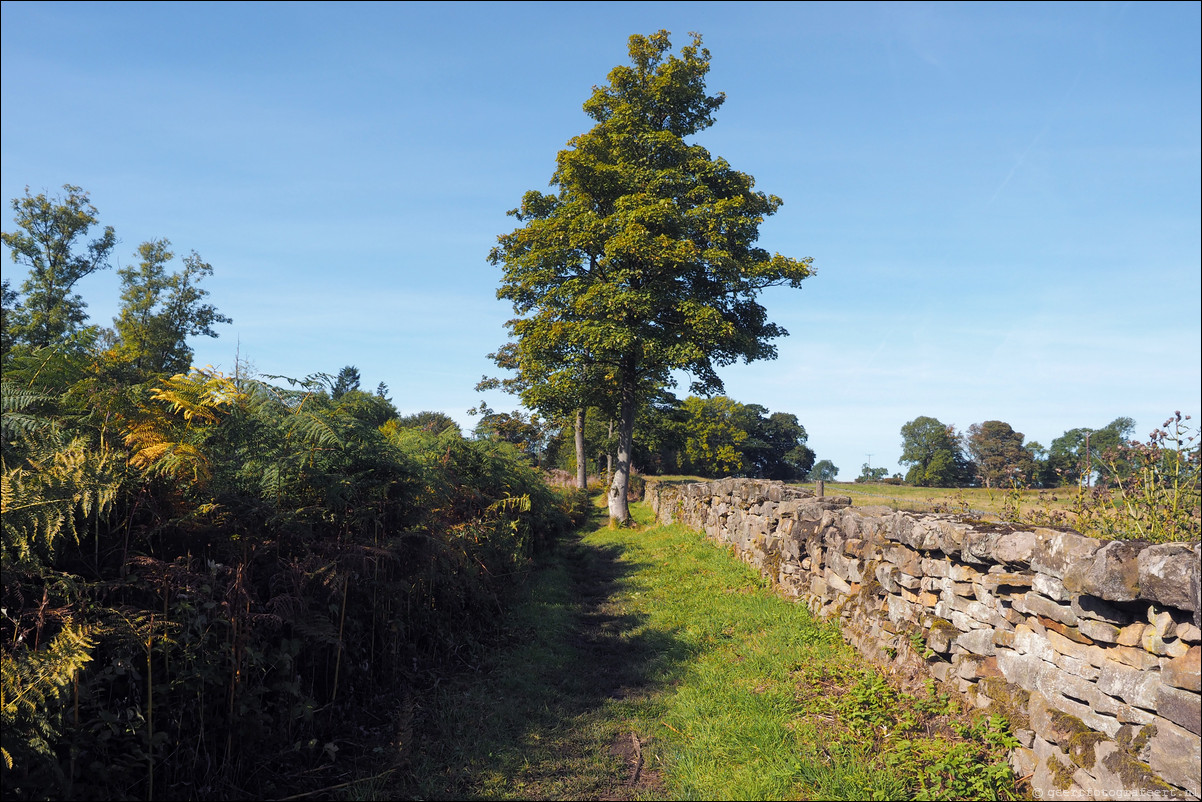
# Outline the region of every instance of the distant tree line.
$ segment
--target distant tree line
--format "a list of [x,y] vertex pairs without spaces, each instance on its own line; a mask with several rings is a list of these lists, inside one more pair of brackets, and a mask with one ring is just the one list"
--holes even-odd
[[1068,430],[1046,447],[1036,441],[1024,441],[1024,435],[1005,422],[994,420],[971,424],[964,433],[932,417],[921,416],[901,426],[902,452],[899,462],[908,467],[904,480],[909,484],[934,487],[955,487],[977,485],[988,487],[1052,487],[1090,484],[1105,464],[1115,464],[1122,468],[1135,426],[1134,419],[1120,417],[1097,429],[1082,427]]
[[[815,464],[815,453],[807,446],[808,434],[794,413],[772,412],[762,405],[741,403],[726,396],[689,396],[682,401],[663,390],[638,410],[631,462],[639,472],[652,475],[681,474],[710,477],[739,476],[794,481],[806,479]],[[536,413],[496,412],[483,405],[472,411],[482,416],[474,432],[479,436],[491,436],[510,442],[537,464],[577,472],[577,454],[574,444],[574,420],[541,419]],[[599,476],[611,470],[617,443],[611,422],[594,415],[586,419],[584,430],[586,473]]]

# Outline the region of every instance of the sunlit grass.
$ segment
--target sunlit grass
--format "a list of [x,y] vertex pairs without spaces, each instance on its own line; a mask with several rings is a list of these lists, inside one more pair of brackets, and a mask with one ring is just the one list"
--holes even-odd
[[[952,798],[917,786],[928,766],[971,747],[984,772],[992,765],[976,745],[919,739],[916,714],[901,715],[916,700],[892,690],[842,641],[836,626],[816,621],[805,607],[779,597],[758,573],[703,537],[680,526],[654,526],[648,506],[635,503],[631,527],[598,526],[566,544],[532,578],[527,594],[499,624],[508,636],[477,673],[440,684],[423,702],[427,715],[415,748],[409,783],[394,792],[409,798],[444,799],[600,798],[617,799],[781,799]],[[633,782],[632,766],[613,746],[637,741],[645,762],[639,782]]]

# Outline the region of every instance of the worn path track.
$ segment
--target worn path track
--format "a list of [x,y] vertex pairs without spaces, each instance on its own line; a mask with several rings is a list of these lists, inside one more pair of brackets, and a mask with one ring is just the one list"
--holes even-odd
[[634,568],[621,560],[618,548],[587,544],[578,535],[567,538],[536,569],[527,592],[499,624],[503,645],[490,653],[479,670],[447,678],[417,703],[408,777],[396,791],[399,796],[430,799],[595,799],[622,800],[653,795],[660,777],[644,760],[645,740],[628,725],[622,709],[647,693],[669,650],[660,635],[640,633],[640,618],[625,611],[616,597],[622,581]]

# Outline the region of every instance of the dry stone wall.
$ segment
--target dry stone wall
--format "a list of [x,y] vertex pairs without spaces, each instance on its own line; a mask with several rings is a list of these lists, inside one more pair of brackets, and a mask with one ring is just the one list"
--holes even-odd
[[1202,794],[1202,699],[1200,681],[1202,642],[1199,596],[1199,545],[1095,540],[1074,532],[966,521],[953,516],[897,512],[885,507],[851,507],[849,497],[820,497],[777,482],[727,479],[690,485],[648,482],[646,496],[661,523],[680,523],[733,550],[772,579],[785,595],[805,603],[822,618],[839,618],[845,638],[872,660],[918,671],[956,689],[979,707],[1000,710],[1012,721],[1021,744],[1010,760],[1043,799],[1198,799]]

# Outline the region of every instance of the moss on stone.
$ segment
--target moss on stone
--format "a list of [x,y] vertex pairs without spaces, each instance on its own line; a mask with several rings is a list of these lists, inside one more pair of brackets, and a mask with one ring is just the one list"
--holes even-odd
[[1073,784],[1073,777],[1074,771],[1060,760],[1056,755],[1049,755],[1046,760],[1046,765],[1052,777],[1052,782],[1055,787],[1060,790],[1068,790]]
[[948,637],[949,642],[960,634],[960,630],[948,620],[941,618],[935,618],[930,625],[930,632],[939,631],[945,633]]
[[1068,752],[1071,759],[1079,766],[1086,769],[1092,769],[1096,761],[1095,747],[1098,742],[1109,740],[1104,734],[1093,731],[1075,733],[1068,740]]
[[1030,729],[1030,719],[1027,711],[1031,693],[1018,686],[1014,685],[999,677],[983,677],[978,684],[980,693],[984,695],[1010,723],[1013,729]]
[[1129,724],[1121,727],[1115,738],[1116,742],[1134,756],[1138,756],[1140,752],[1157,733],[1157,729],[1155,725],[1150,724],[1140,727],[1137,733],[1134,725]]
[[1071,742],[1073,738],[1082,737],[1094,732],[1077,717],[1059,710],[1049,710],[1049,719],[1054,729],[1065,736],[1064,741]]
[[1148,790],[1172,793],[1175,789],[1157,776],[1148,765],[1137,760],[1125,751],[1121,750],[1116,750],[1102,760],[1103,766],[1122,780],[1124,789],[1131,789]]

